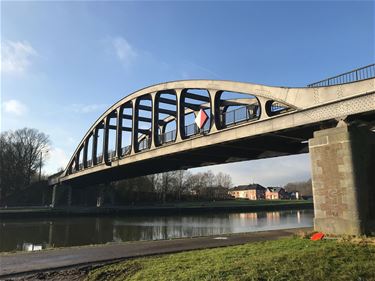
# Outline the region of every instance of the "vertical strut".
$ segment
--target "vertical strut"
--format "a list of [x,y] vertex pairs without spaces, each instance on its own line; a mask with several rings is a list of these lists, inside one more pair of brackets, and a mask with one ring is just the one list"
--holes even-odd
[[104,118],[104,124],[103,131],[104,129],[103,136],[103,157],[104,163],[108,166],[112,165],[111,164],[109,158],[108,152],[109,134],[109,127],[110,117],[108,116]]
[[83,153],[83,167],[86,168],[87,168],[87,162],[88,146],[89,140],[90,138],[90,134],[85,140],[84,144]]
[[92,151],[92,160],[93,166],[97,164],[97,151],[98,135],[98,129],[99,128],[95,127],[92,134],[93,134]]
[[182,93],[182,89],[177,89],[175,90],[176,94],[176,138],[176,142],[180,141],[183,139],[184,135],[184,110],[184,106],[182,103],[181,99]]
[[132,112],[132,124],[133,122],[132,131],[132,154],[137,152],[138,150],[138,117],[138,106],[137,108],[138,99],[135,99],[133,103],[132,102],[133,107]]
[[117,108],[116,131],[116,156],[118,160],[122,155],[121,156],[122,138],[122,131],[123,113],[123,106],[121,106]]
[[155,148],[158,143],[158,104],[159,104],[157,100],[156,93],[152,94],[151,95],[152,110],[151,123],[151,144],[150,148]]

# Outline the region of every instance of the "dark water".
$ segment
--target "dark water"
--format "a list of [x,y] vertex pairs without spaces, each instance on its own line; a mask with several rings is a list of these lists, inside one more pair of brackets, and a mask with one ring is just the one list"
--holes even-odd
[[28,251],[54,247],[62,247],[125,241],[166,239],[197,236],[216,235],[231,233],[249,232],[265,230],[280,229],[312,226],[313,216],[313,210],[286,210],[288,211],[225,213],[186,214],[163,216],[158,215],[130,216],[110,216],[55,218],[31,219],[4,219],[0,221],[0,252],[18,250]]

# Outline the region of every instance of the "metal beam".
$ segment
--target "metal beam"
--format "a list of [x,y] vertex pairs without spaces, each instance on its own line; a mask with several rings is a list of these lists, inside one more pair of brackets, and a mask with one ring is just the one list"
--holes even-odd
[[176,117],[177,115],[176,111],[166,109],[160,108],[158,109],[159,113],[169,114],[168,115]]
[[140,129],[139,127],[138,132],[139,132],[143,134],[148,136],[149,135],[151,131],[150,130],[152,129]]
[[138,105],[138,109],[141,110],[150,111],[151,112],[152,111],[152,107],[151,106],[143,105]]
[[220,105],[223,106],[237,106],[254,105],[258,105],[258,101],[256,98],[252,98],[244,99],[246,98],[242,98],[240,99],[236,99],[220,100]]
[[125,131],[132,132],[132,128],[130,127],[122,127],[122,131]]
[[207,96],[203,96],[192,93],[186,92],[184,96],[186,97],[184,98],[188,98],[192,99],[206,102],[210,102],[210,98]]
[[[138,116],[138,118],[136,118],[136,120],[144,122],[148,122],[151,123],[152,121],[152,119],[151,118]],[[126,119],[132,120],[133,118],[133,116],[131,115],[125,114],[124,113],[123,118]]]
[[177,104],[176,100],[173,100],[165,98],[160,98],[157,100],[161,103],[164,103],[172,105],[176,105]]
[[[159,107],[158,112],[161,113],[167,114],[172,116],[176,116],[176,112],[175,111],[161,108],[160,109]],[[151,106],[139,105],[138,108],[140,110],[150,111],[150,112],[152,111],[152,107]]]
[[195,111],[199,111],[201,109],[207,109],[210,107],[205,106],[202,104],[203,105],[188,103],[187,102],[183,103],[184,106]]

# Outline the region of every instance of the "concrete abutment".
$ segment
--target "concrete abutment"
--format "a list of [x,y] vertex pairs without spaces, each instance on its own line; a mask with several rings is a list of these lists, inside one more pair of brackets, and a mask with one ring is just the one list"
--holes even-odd
[[366,127],[361,127],[353,125],[349,126],[340,122],[340,126],[315,132],[313,138],[309,140],[309,148],[311,161],[313,193],[314,199],[314,229],[325,233],[334,234],[362,235],[375,232],[375,133],[370,130]]

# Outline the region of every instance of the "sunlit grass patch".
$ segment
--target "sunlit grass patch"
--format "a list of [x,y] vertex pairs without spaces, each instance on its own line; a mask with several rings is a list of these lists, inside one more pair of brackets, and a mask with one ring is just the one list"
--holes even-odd
[[375,247],[364,243],[360,244],[354,244],[349,242],[327,241],[311,241],[307,239],[295,238],[289,238],[273,241],[250,243],[245,245],[187,252],[160,256],[135,259],[93,270],[88,275],[87,280],[375,280]]

